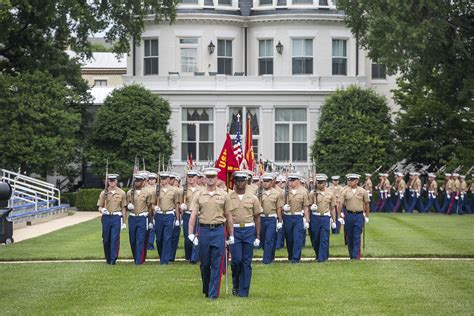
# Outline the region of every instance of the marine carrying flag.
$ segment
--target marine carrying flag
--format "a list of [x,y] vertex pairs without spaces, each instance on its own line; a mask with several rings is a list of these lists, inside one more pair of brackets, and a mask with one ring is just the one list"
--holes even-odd
[[[239,164],[234,154],[232,143],[229,133],[227,133],[225,141],[219,157],[216,162],[215,167],[220,169],[220,172],[218,174],[218,178],[223,181],[227,183],[227,177],[229,173],[229,180],[232,172],[239,170]],[[229,185],[230,189],[232,187]]]
[[247,118],[246,130],[245,151],[244,159],[246,160],[246,164],[248,167],[253,169],[254,165],[254,156],[252,144],[253,143],[252,136],[251,122],[250,113],[248,113]]
[[241,138],[240,121],[240,116],[238,113],[237,118],[237,131],[235,139],[234,137],[233,146],[234,154],[239,165],[241,164],[243,156],[242,158]]

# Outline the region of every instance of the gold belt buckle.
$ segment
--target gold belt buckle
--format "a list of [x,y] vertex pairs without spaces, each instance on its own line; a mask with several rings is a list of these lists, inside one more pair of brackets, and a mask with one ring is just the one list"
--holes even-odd
[[245,223],[241,223],[239,224],[240,228],[245,228]]

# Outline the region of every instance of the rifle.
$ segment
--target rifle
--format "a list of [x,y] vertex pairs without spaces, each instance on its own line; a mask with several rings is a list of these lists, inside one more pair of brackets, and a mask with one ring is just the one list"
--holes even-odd
[[187,175],[186,173],[183,185],[183,194],[182,203],[186,203],[186,199],[188,187]]
[[162,160],[161,159],[161,155],[159,158],[158,167],[158,171],[157,173],[158,177],[156,185],[156,192],[157,204],[160,208],[161,207],[160,194],[161,183],[160,172],[160,165]]
[[436,175],[438,175],[446,170],[446,165],[444,165],[438,169],[435,174]]
[[285,198],[285,204],[288,204],[289,194],[289,184],[288,177],[287,177],[285,185],[285,192],[284,190]]
[[135,188],[134,177],[136,173],[139,168],[139,159],[136,155],[132,172],[132,179],[130,187],[131,195],[131,203],[135,203],[134,195],[135,193]]
[[468,175],[474,168],[474,166],[470,166],[472,167],[464,174]]
[[260,204],[262,203],[263,186],[262,179],[260,176],[259,181],[259,185],[257,193]]
[[374,170],[371,174],[374,174],[379,171],[382,167],[382,165],[379,166],[379,167]]
[[107,208],[107,204],[108,186],[108,157],[106,160],[106,169],[105,178],[104,187],[105,185],[104,192],[104,208],[108,209]]

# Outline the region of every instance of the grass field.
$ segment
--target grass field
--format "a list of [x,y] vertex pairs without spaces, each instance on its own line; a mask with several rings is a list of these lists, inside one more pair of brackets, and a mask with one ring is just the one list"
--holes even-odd
[[115,266],[98,263],[0,264],[2,279],[0,302],[3,314],[137,314],[237,314],[241,315],[284,314],[434,314],[438,315],[457,314],[472,314],[474,310],[473,290],[474,278],[474,266],[473,262],[417,261],[335,261],[322,264],[311,262],[296,265],[281,263],[269,265],[253,264],[253,275],[249,298],[237,298],[226,294],[223,287],[221,298],[214,302],[202,297],[199,266],[181,263],[165,266],[149,263],[138,267],[128,263],[121,263]]
[[[365,257],[474,257],[474,216],[451,216],[432,214],[372,214],[370,222],[367,226],[367,241]],[[13,260],[70,259],[103,259],[101,236],[101,227],[100,220],[96,219],[42,236],[4,247],[0,247],[0,261]],[[343,242],[343,234],[331,235],[330,244],[330,257],[348,257],[347,249]],[[120,258],[131,258],[131,254],[128,236],[128,230],[123,230],[121,238]],[[302,257],[314,257],[314,252],[308,239]],[[177,257],[184,257],[182,248],[183,236],[181,236]],[[286,249],[277,251],[277,257],[286,257]],[[148,258],[158,258],[157,251],[150,251]],[[262,250],[255,250],[255,257],[262,257]]]
[[[415,260],[331,261],[322,264],[311,261],[295,265],[283,262],[266,265],[254,262],[250,298],[238,298],[226,294],[223,287],[221,297],[216,301],[209,301],[202,296],[199,266],[181,262],[165,266],[150,261],[141,267],[121,261],[115,266],[92,262],[40,263],[7,263],[12,260],[78,259],[103,259],[100,223],[97,219],[19,243],[0,247],[0,275],[2,276],[0,302],[2,314],[185,314],[245,314],[249,315],[276,314],[437,314],[474,314],[474,261]],[[474,216],[447,216],[432,214],[374,214],[367,226],[367,240],[366,257],[459,257],[474,258]],[[342,234],[331,236],[331,257],[348,257]],[[121,258],[131,258],[127,231],[122,231]],[[314,254],[308,241],[302,256],[312,258]],[[285,257],[287,252],[281,249],[276,256]],[[182,257],[183,252],[180,246],[177,257]],[[149,257],[157,258],[154,250]],[[261,251],[257,250],[254,255],[261,256]]]

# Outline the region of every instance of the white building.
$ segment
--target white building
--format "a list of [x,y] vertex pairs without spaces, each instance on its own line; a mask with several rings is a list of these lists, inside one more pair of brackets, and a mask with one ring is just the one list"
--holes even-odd
[[[230,127],[231,135],[236,133],[236,118],[238,113],[243,118],[251,114],[255,157],[281,164],[291,161],[299,168],[305,170],[310,163],[310,147],[314,139],[321,107],[326,97],[336,89],[353,84],[371,87],[385,96],[393,106],[389,90],[395,87],[394,78],[385,77],[383,67],[372,63],[358,46],[354,37],[345,25],[343,12],[337,10],[333,0],[183,0],[177,10],[177,19],[173,24],[165,23],[156,24],[151,16],[140,41],[134,45],[127,61],[127,74],[124,78],[124,84],[139,83],[168,100],[172,109],[170,127],[174,134],[173,144],[174,152],[172,159],[175,166],[185,166],[189,151],[200,164],[217,159],[224,140],[226,129]],[[245,118],[241,130],[244,141]]]

